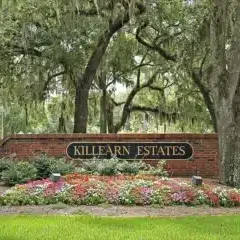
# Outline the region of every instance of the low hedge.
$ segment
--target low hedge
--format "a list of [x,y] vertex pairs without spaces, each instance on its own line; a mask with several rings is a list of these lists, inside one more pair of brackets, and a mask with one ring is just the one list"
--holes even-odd
[[61,175],[65,175],[71,173],[75,171],[75,167],[72,162],[68,162],[63,159],[59,159],[45,156],[46,155],[41,155],[31,160],[31,162],[22,161],[14,163],[11,159],[6,158],[0,159],[0,179],[7,185],[13,186],[12,185],[25,183],[32,180],[48,178],[52,173],[60,173]]
[[41,155],[34,158],[29,162],[24,161],[15,163],[10,159],[5,158],[0,160],[0,179],[7,185],[12,185],[25,183],[31,180],[42,179],[48,178],[52,173],[60,173],[62,176],[70,173],[77,172],[88,174],[91,174],[107,176],[112,176],[120,174],[132,175],[136,175],[140,173],[143,175],[147,174],[166,177],[168,175],[164,168],[165,166],[165,162],[161,160],[156,167],[152,167],[141,161],[126,161],[120,160],[114,157],[111,159],[97,159],[85,160],[80,162],[82,168],[76,168],[73,163],[62,158],[49,157],[45,155]]

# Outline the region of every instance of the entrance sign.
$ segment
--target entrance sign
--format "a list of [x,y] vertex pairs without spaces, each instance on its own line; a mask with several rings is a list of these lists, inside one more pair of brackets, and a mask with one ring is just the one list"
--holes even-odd
[[156,160],[186,160],[190,159],[193,155],[193,148],[189,143],[185,142],[73,142],[68,145],[66,151],[68,157],[72,159],[93,159],[91,158],[109,159],[114,156],[118,157],[120,159],[133,160],[137,159]]

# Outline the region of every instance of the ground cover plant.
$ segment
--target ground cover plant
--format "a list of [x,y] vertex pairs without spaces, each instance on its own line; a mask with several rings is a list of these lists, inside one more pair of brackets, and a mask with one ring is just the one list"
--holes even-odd
[[124,175],[110,176],[88,175],[78,174],[77,173],[67,175],[57,182],[53,182],[48,179],[34,181],[24,184],[17,185],[8,190],[0,196],[0,205],[31,205],[63,203],[75,205],[95,205],[105,203],[119,205],[146,205],[157,204],[161,206],[174,205],[181,205],[194,206],[204,204],[215,207],[220,206],[231,207],[240,205],[240,190],[236,189],[226,189],[222,187],[214,187],[210,185],[204,185],[201,187],[192,186],[191,183],[182,180],[169,178],[161,178],[157,176],[147,175]]
[[68,217],[64,216],[45,216],[41,217],[37,216],[2,216],[0,219],[0,239],[38,240],[47,239],[56,240],[75,239],[110,240],[127,240],[145,239],[149,240],[162,239],[187,240],[192,239],[196,240],[223,239],[239,239],[240,231],[239,225],[240,223],[240,216],[220,216],[174,218],[106,218],[83,216],[72,216]]

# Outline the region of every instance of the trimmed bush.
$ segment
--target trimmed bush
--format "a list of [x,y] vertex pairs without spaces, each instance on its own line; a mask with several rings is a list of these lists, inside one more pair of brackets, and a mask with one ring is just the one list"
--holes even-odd
[[48,157],[45,155],[40,155],[35,158],[33,162],[34,167],[37,169],[37,177],[40,179],[48,178],[49,177],[51,173],[50,169],[51,165],[51,163],[53,160],[53,158]]
[[77,168],[77,172],[81,173],[96,174],[102,175],[111,176],[115,175],[119,173],[132,175],[136,175],[139,173],[148,174],[163,177],[169,176],[165,168],[166,161],[159,161],[158,165],[155,167],[148,165],[142,161],[124,161],[117,159],[119,158],[113,157],[115,158],[107,159],[96,159],[96,158],[89,160],[83,160],[81,163],[81,168]]
[[37,169],[31,164],[27,162],[20,162],[16,164],[14,164],[9,168],[5,170],[2,172],[2,176],[1,178],[6,185],[8,185],[12,186],[12,185],[25,183],[31,180],[33,180],[37,178]]
[[41,155],[37,157],[36,157],[33,162],[34,167],[37,169],[37,175],[38,179],[42,179],[50,177],[51,173],[60,173],[61,175],[65,175],[69,173],[71,173],[75,171],[75,168],[72,162],[66,162],[64,159],[58,158],[49,157],[45,155]]
[[96,159],[96,158],[89,160],[82,160],[81,164],[81,168],[78,168],[78,172],[80,173],[97,174],[109,176],[115,175],[119,173],[137,175],[141,168],[145,168],[146,164],[141,161],[122,161],[115,157],[114,157],[110,159]]
[[61,175],[65,175],[69,173],[73,173],[75,171],[75,167],[71,162],[67,162],[63,159],[56,159],[52,160],[50,165],[50,169],[49,169],[51,173],[60,173]]
[[152,175],[162,177],[168,177],[168,173],[165,169],[166,163],[166,161],[159,161],[156,167],[151,167],[150,165],[150,169],[145,173]]
[[121,173],[126,174],[135,175],[139,173],[140,169],[145,167],[147,165],[141,161],[137,162],[131,161],[122,161],[120,164],[119,162],[118,169]]
[[111,176],[116,175],[118,172],[119,160],[117,158],[113,158],[111,159],[105,159],[101,161],[98,165],[98,169],[97,167],[98,172],[100,175]]
[[87,160],[82,160],[81,163],[81,167],[82,165],[81,171],[84,172],[84,171],[90,174],[97,173],[98,171],[99,160],[100,162],[101,160],[94,158],[95,159]]
[[8,158],[1,158],[0,161],[0,180],[1,178],[2,172],[8,169],[14,164],[12,159]]

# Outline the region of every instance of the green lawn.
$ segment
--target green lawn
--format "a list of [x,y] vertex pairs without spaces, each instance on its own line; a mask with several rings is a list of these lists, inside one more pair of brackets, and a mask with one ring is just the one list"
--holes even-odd
[[87,239],[100,240],[129,240],[152,240],[150,239],[164,240],[181,239],[186,240],[191,239],[195,240],[224,239],[240,239],[240,216],[203,217],[171,218],[101,218],[85,216],[73,216],[69,217],[59,216],[36,216],[0,216],[0,240],[43,240],[47,239],[56,240],[83,240]]

